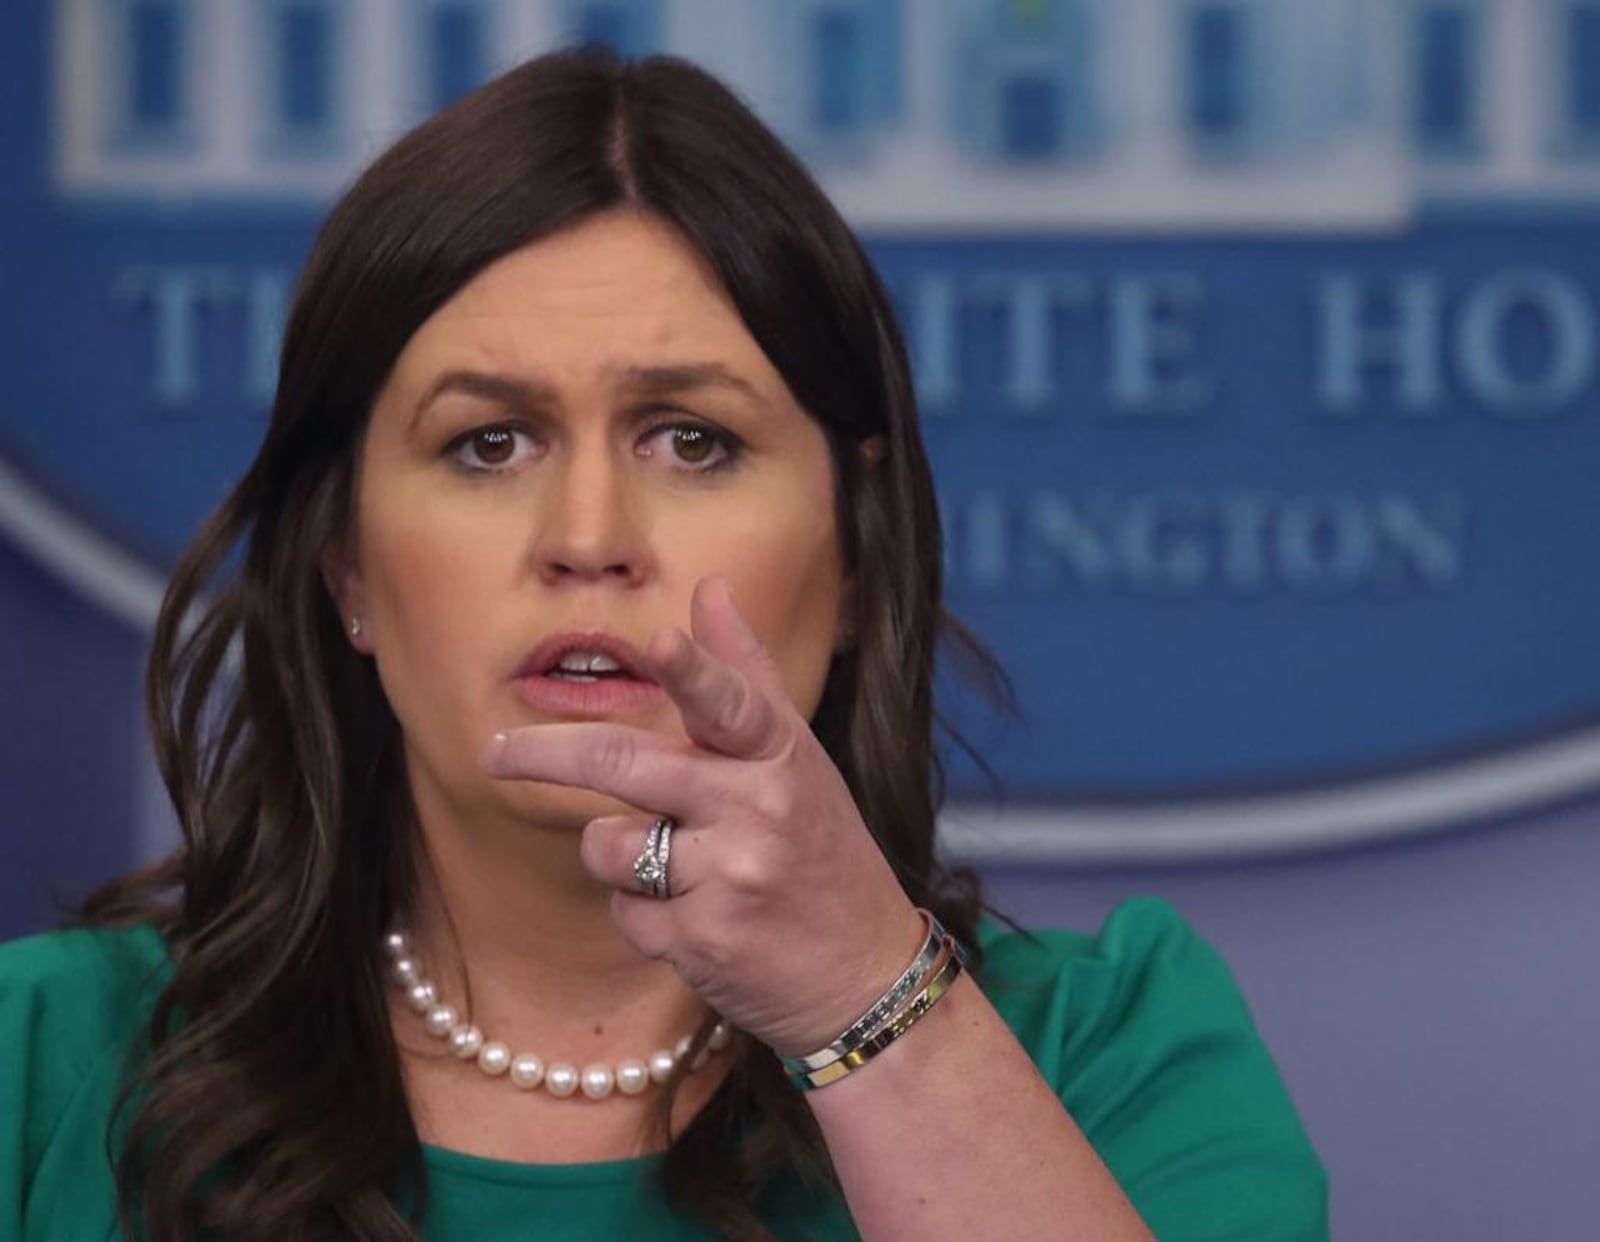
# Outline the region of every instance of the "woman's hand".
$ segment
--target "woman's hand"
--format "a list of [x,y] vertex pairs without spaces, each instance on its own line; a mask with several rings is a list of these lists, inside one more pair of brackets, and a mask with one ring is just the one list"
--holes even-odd
[[[736,610],[726,583],[714,578],[698,583],[691,606],[692,639],[675,630],[657,636],[647,653],[652,672],[677,706],[689,741],[606,723],[549,724],[512,731],[487,756],[495,775],[591,788],[678,820],[669,860],[673,896],[663,901],[637,893],[632,870],[654,816],[606,817],[586,825],[581,853],[587,869],[612,888],[615,922],[641,953],[671,960],[687,983],[730,1022],[786,1056],[822,1048],[866,1011],[914,957],[926,931],[864,824],[838,771],[786,696],[777,671]],[[1074,1238],[1149,1242],[1151,1235],[1053,1091],[969,975],[961,977],[938,1009],[872,1070],[805,1096],[823,1134],[857,1228],[866,1239]],[[994,1141],[968,1143],[974,1117],[982,1115]]]
[[613,889],[612,914],[623,935],[644,955],[670,960],[690,987],[727,1020],[784,1055],[807,1054],[827,1044],[866,1010],[911,961],[926,931],[864,823],[838,770],[786,695],[776,667],[738,612],[726,581],[713,576],[698,583],[691,604],[692,638],[675,629],[658,634],[648,648],[650,669],[684,720],[687,743],[634,727],[603,723],[561,723],[520,728],[497,738],[485,760],[493,775],[589,788],[674,819],[669,868],[672,897],[664,901],[639,893],[632,870],[655,815],[605,817],[586,825],[581,850],[585,867]]

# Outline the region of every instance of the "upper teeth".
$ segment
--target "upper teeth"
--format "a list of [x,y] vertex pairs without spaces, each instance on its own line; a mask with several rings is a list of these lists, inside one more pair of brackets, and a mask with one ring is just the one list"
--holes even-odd
[[622,667],[618,661],[601,653],[581,651],[573,651],[563,656],[559,664],[560,669],[573,672],[586,672],[590,673],[620,671]]

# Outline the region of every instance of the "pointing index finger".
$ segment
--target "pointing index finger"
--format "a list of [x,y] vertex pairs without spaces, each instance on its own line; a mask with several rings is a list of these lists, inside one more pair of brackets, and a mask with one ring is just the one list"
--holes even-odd
[[720,575],[710,575],[698,581],[691,597],[691,631],[695,640],[714,656],[751,677],[759,688],[768,694],[785,694],[781,679],[769,654],[738,608],[730,582]]
[[703,747],[731,757],[750,759],[768,758],[780,752],[787,738],[787,722],[779,707],[746,672],[719,659],[697,641],[675,629],[661,633],[650,644],[649,655],[661,685],[677,707],[689,738]]

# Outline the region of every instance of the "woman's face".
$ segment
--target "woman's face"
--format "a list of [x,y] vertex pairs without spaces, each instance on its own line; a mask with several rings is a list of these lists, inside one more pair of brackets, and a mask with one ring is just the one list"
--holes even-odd
[[835,646],[846,592],[834,514],[832,462],[824,433],[796,402],[702,261],[669,225],[638,212],[601,215],[499,260],[462,288],[407,343],[375,402],[359,461],[352,538],[327,568],[345,618],[360,617],[359,647],[371,653],[405,736],[412,781],[422,804],[443,805],[456,817],[502,813],[572,827],[617,805],[589,791],[492,781],[479,757],[496,730],[553,720],[606,719],[682,736],[675,709],[655,685],[628,675],[635,654],[663,627],[689,628],[690,593],[704,575],[724,575],[742,612],[768,649],[798,710],[809,718],[818,703]]

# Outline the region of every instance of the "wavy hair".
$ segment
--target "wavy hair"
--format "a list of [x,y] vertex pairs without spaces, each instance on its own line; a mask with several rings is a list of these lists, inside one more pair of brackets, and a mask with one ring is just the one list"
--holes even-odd
[[[351,651],[319,574],[320,557],[346,531],[357,452],[373,400],[403,346],[426,319],[491,262],[596,213],[629,206],[671,222],[710,265],[760,346],[830,442],[843,561],[856,576],[853,650],[832,665],[813,724],[907,894],[972,944],[980,903],[975,877],[941,867],[933,847],[942,776],[933,742],[935,649],[943,638],[999,676],[975,641],[941,609],[941,529],[903,345],[885,291],[856,239],[797,160],[730,92],[697,68],[666,57],[626,63],[598,50],[542,56],[506,74],[408,133],[374,163],[329,215],[301,276],[286,326],[275,408],[254,463],[178,564],[157,623],[146,686],[150,731],[185,840],[169,859],[104,887],[83,908],[90,923],[155,922],[174,961],[110,1132],[124,1232],[162,1242],[186,1242],[212,1230],[236,1242],[273,1239],[411,1240],[427,1196],[421,1147],[405,1094],[375,944],[412,900],[414,828],[398,728],[370,662]],[[716,1096],[675,1140],[667,1130],[676,1079],[661,1092],[651,1125],[668,1148],[661,1175],[677,1209],[732,1239],[765,1237],[751,1205],[773,1171],[787,1164],[831,1184],[825,1148],[805,1106],[768,1052],[746,1040]],[[883,459],[869,464],[858,445],[881,436]]]

